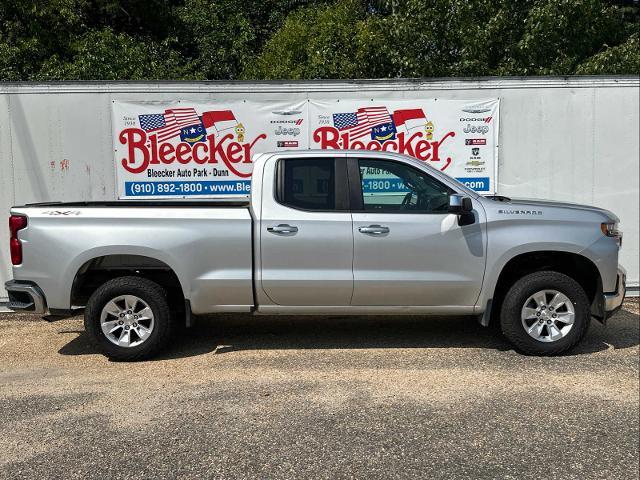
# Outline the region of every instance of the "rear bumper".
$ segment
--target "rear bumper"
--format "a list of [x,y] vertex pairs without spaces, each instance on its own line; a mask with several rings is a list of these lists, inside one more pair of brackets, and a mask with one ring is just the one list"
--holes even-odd
[[617,312],[621,307],[626,294],[626,271],[622,266],[618,266],[618,269],[616,285],[616,291],[611,293],[604,293],[604,302],[605,318],[609,318]]
[[8,308],[15,311],[32,313],[42,315],[48,315],[49,312],[44,294],[40,288],[35,283],[12,280],[5,283],[5,288],[8,292],[9,298]]

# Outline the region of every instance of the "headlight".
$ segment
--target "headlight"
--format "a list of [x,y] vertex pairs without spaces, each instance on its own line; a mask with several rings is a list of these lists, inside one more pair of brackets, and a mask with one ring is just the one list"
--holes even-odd
[[614,222],[609,222],[607,223],[601,223],[601,229],[602,233],[606,236],[615,238],[620,247],[622,243],[622,232],[618,228],[618,223]]

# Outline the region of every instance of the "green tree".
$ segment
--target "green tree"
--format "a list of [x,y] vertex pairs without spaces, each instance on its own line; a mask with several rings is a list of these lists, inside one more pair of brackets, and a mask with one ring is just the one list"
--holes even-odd
[[185,67],[180,66],[178,53],[170,49],[165,45],[148,39],[136,38],[104,28],[100,30],[93,30],[81,35],[68,44],[65,58],[55,54],[43,62],[40,71],[32,75],[33,80],[118,80],[123,78],[134,80],[173,78],[178,79],[186,77]]
[[[95,4],[87,0],[51,0],[44,2],[26,2],[18,0],[0,0],[0,78],[6,80],[136,79],[161,78],[180,78],[182,71],[174,61],[178,55],[169,48],[167,42],[156,40],[151,35],[147,24],[134,29],[131,25],[131,16],[123,8],[124,2],[99,2]],[[117,32],[110,24],[120,25],[133,33]],[[117,15],[111,12],[110,5],[114,7],[118,3]],[[118,15],[126,15],[129,23],[120,20]],[[159,19],[152,13],[149,17]]]
[[0,0],[0,80],[145,79],[273,79],[426,77],[506,75],[640,74],[639,22],[640,6],[625,0],[377,0],[247,0],[241,3],[224,0],[57,0],[42,1]]
[[247,18],[234,2],[213,2],[206,0],[186,0],[184,5],[176,8],[175,13],[178,21],[177,28],[173,29],[176,42],[176,48],[180,50],[193,78],[206,79],[235,79],[242,70],[252,54],[250,46],[254,39],[254,34]]
[[361,33],[366,36],[365,9],[361,2],[354,0],[345,0],[330,5],[312,6],[296,11],[288,15],[283,25],[267,42],[260,56],[248,65],[243,78],[265,79],[342,78],[351,78],[359,76],[363,70],[358,60],[360,56],[359,46]]
[[615,74],[621,74],[636,73],[640,72],[640,42],[638,34],[634,34],[627,39],[624,43],[613,47],[609,47],[589,58],[577,67],[575,73],[580,75]]
[[401,0],[381,1],[365,4],[352,0],[340,0],[328,6],[310,6],[290,14],[282,26],[267,43],[257,59],[244,71],[245,78],[356,78],[473,76],[484,75],[566,75],[578,73],[640,73],[638,66],[640,54],[634,34],[638,27],[638,6],[623,8],[601,0],[524,0],[516,2],[505,0],[490,2],[479,0]]
[[524,27],[521,37],[514,45],[512,59],[504,64],[502,68],[512,74],[564,75],[573,73],[578,65],[599,51],[608,41],[618,44],[623,40],[624,25],[615,7],[600,0],[576,0],[569,2],[562,0],[546,0],[533,3],[524,21]]
[[0,0],[0,78],[6,80],[27,80],[36,76],[43,62],[47,60],[56,53],[63,52],[66,48],[67,38],[60,33],[74,31],[82,27],[84,21],[82,10],[86,5],[85,0],[52,0],[48,2],[27,2],[7,0]]

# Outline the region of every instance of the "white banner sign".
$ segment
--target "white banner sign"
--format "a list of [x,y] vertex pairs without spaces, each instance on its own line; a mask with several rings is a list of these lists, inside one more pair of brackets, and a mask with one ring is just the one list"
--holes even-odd
[[114,146],[119,198],[177,198],[249,195],[253,155],[261,152],[316,148],[329,149],[343,148],[391,151],[410,155],[456,178],[468,186],[482,193],[495,193],[496,177],[499,100],[466,101],[434,100],[404,100],[374,101],[344,100],[325,102],[311,100],[292,104],[287,103],[239,101],[220,104],[185,102],[160,103],[138,102],[113,102]]

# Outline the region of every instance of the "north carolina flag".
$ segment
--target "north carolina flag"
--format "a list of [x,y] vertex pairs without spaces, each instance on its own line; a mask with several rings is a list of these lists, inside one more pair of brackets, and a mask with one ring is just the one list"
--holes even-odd
[[231,110],[225,110],[223,111],[210,111],[202,113],[202,123],[205,128],[215,127],[218,132],[234,128],[239,124]]
[[393,118],[396,128],[404,127],[405,129],[410,130],[415,128],[419,128],[424,126],[426,121],[426,116],[422,109],[406,109],[402,110],[396,110],[393,114]]

